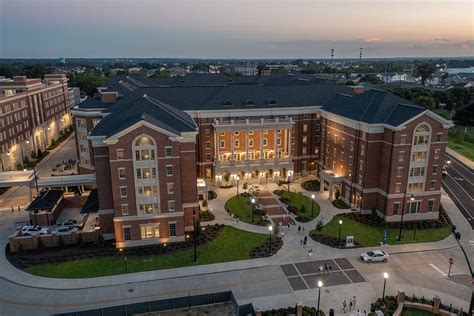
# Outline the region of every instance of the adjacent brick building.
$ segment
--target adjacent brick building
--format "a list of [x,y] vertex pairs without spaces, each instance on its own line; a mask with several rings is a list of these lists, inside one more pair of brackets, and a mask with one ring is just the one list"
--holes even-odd
[[197,177],[218,185],[252,182],[259,183],[290,179],[312,173],[322,182],[321,189],[328,189],[330,198],[340,197],[353,207],[365,212],[375,209],[388,221],[398,221],[403,211],[407,220],[418,220],[438,217],[442,169],[449,122],[427,110],[383,90],[356,91],[317,77],[275,76],[228,77],[223,75],[191,75],[177,78],[117,77],[99,90],[96,96],[73,109],[81,173],[96,172],[98,186],[100,215],[103,233],[116,238],[118,247],[182,240],[187,230],[192,230],[193,212],[199,206],[196,185]]
[[69,107],[67,79],[65,74],[48,74],[42,79],[29,79],[25,76],[16,76],[11,79],[0,80],[0,158],[2,171],[16,170],[17,164],[23,161],[22,156],[31,158],[32,151],[45,150],[50,144],[52,139],[57,139],[61,130],[71,125],[71,118]]

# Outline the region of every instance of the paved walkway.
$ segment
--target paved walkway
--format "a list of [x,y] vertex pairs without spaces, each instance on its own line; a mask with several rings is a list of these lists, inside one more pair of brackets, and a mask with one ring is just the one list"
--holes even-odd
[[[11,266],[4,255],[0,255],[0,287],[4,293],[0,299],[0,314],[17,315],[33,312],[38,315],[121,304],[201,293],[209,293],[230,289],[234,292],[239,303],[252,302],[255,306],[264,309],[292,306],[300,299],[305,305],[317,305],[315,291],[306,281],[307,289],[295,290],[280,266],[303,262],[313,262],[317,267],[317,260],[347,258],[367,282],[342,285],[333,284],[323,289],[321,305],[324,309],[335,308],[337,315],[341,313],[342,301],[357,294],[361,309],[369,309],[370,304],[380,295],[383,279],[381,275],[385,269],[391,276],[386,292],[393,295],[400,289],[426,297],[436,294],[442,297],[444,303],[452,303],[457,306],[465,306],[468,300],[466,286],[452,282],[428,265],[434,263],[438,270],[443,270],[448,257],[454,256],[456,263],[454,273],[462,275],[467,273],[454,238],[450,237],[440,242],[385,247],[393,257],[387,265],[366,265],[359,262],[358,256],[364,249],[339,250],[322,245],[309,238],[307,248],[300,247],[299,242],[321,219],[325,224],[336,214],[346,211],[334,208],[327,200],[327,194],[315,193],[317,202],[321,205],[321,214],[311,222],[302,224],[306,231],[298,233],[296,227],[285,228],[284,243],[282,248],[274,257],[198,266],[77,280],[44,278],[30,275]],[[216,217],[215,221],[257,233],[268,233],[268,228],[235,221],[224,210],[225,201],[236,194],[235,188],[225,189],[215,189],[219,198],[211,201],[210,206]],[[26,216],[20,213],[0,212],[0,247],[4,247],[13,222]],[[443,202],[453,221],[464,233],[468,228],[461,223],[464,219],[453,203],[449,204],[449,197],[443,196]],[[306,192],[295,182],[290,189],[310,196],[311,192]],[[271,191],[279,187],[271,182],[264,188]],[[303,272],[301,276],[311,283],[314,278]],[[309,259],[307,250],[312,249],[315,255]],[[346,272],[347,278],[352,279]]]

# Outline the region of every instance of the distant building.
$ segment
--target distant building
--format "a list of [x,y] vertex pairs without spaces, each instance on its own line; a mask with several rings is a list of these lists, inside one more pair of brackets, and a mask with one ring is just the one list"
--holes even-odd
[[58,61],[60,62],[58,63],[65,64],[66,62],[66,58],[64,57],[60,57]]
[[405,73],[383,73],[378,75],[377,76],[377,77],[386,83],[397,82],[402,81],[400,82],[404,82],[408,80],[408,75]]
[[69,126],[71,122],[69,97],[67,83],[68,79],[65,74],[47,74],[44,79],[29,79],[25,76],[15,76],[11,79],[0,80],[0,158],[2,171],[15,170],[18,163],[22,163],[24,157],[31,157],[31,151],[44,150],[48,147],[53,139],[57,139],[61,130]]
[[80,89],[77,87],[69,87],[68,90],[68,95],[70,109],[77,105],[81,102]]
[[258,71],[257,66],[253,65],[238,65],[232,67],[232,71],[230,72],[241,74],[245,76],[253,76],[258,75]]

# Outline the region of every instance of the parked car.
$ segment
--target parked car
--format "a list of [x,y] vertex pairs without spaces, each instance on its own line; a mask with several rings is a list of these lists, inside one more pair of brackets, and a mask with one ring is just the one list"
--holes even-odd
[[65,234],[77,231],[78,229],[77,227],[71,226],[59,226],[52,232],[54,233],[61,234]]
[[40,226],[36,225],[32,226],[26,226],[22,227],[21,232],[23,236],[32,236],[48,234],[49,233],[48,228],[44,228]]
[[61,220],[58,220],[56,223],[57,226],[73,226],[77,227],[81,226],[79,225],[77,220],[69,219],[65,219]]
[[372,262],[387,262],[389,257],[389,256],[386,252],[379,250],[374,250],[363,253],[362,253],[360,257],[361,257],[362,261],[369,263]]
[[448,175],[448,173],[445,167],[443,167],[442,174],[443,177]]

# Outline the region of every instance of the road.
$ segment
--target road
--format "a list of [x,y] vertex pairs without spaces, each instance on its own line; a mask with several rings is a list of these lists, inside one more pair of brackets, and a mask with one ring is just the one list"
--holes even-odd
[[443,178],[443,188],[453,201],[468,221],[474,230],[474,171],[470,168],[454,157],[446,153],[446,159],[445,164],[448,175]]

